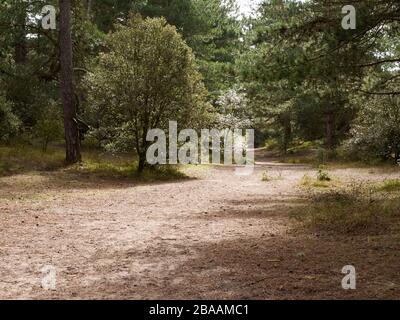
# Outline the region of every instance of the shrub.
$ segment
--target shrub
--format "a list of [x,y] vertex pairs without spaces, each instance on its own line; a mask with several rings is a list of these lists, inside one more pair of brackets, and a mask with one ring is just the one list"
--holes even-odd
[[338,181],[333,181],[333,180],[329,175],[329,174],[321,169],[320,169],[317,174],[315,178],[314,178],[307,174],[305,174],[302,178],[299,185],[310,188],[311,187],[320,188],[324,188],[333,187],[338,185]]
[[330,181],[332,180],[329,175],[328,172],[324,171],[321,169],[319,169],[317,177],[318,182],[319,181]]
[[164,18],[146,19],[135,17],[128,21],[126,26],[117,26],[115,32],[108,35],[105,45],[107,50],[100,55],[98,66],[85,78],[89,93],[90,108],[89,112],[93,123],[93,127],[100,128],[107,138],[102,142],[111,150],[125,145],[134,146],[139,158],[138,170],[143,171],[145,164],[147,147],[151,144],[146,140],[146,135],[149,130],[155,128],[166,130],[168,126],[168,121],[177,121],[180,127],[195,128],[207,118],[208,105],[206,101],[206,91],[195,63],[195,58],[191,50],[173,26],[168,25]]
[[53,100],[50,104],[44,107],[35,126],[34,125],[33,131],[34,135],[41,140],[42,149],[43,153],[47,151],[48,145],[49,143],[58,139],[62,138],[63,134],[63,129],[61,109]]
[[0,142],[8,142],[10,138],[16,135],[20,126],[20,122],[17,116],[13,114],[12,109],[12,104],[6,100],[4,96],[0,92]]
[[267,182],[272,180],[272,179],[269,175],[267,171],[264,171],[262,175],[262,181]]
[[342,147],[343,152],[351,159],[356,159],[369,160],[370,156],[377,158],[390,159],[396,163],[400,158],[400,128],[399,124],[400,114],[400,97],[392,97],[380,98],[382,97],[369,100],[360,111],[358,117],[352,125],[351,134],[351,138],[344,143]]

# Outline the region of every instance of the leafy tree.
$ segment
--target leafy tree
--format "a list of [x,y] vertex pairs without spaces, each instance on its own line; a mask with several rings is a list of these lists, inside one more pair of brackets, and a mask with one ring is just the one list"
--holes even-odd
[[0,94],[0,141],[6,142],[12,137],[17,134],[18,130],[20,126],[20,122],[18,118],[12,113],[12,104],[5,99],[4,95]]
[[237,6],[235,0],[172,0],[168,1],[148,0],[145,5],[139,7],[138,11],[143,15],[147,17],[165,17],[168,22],[176,27],[186,41],[188,45],[192,48],[201,72],[204,77],[204,82],[212,97],[215,101],[220,93],[229,89],[236,83],[236,76],[234,66],[237,54],[241,48],[240,38],[242,33],[241,30],[242,25],[238,19],[237,14]]
[[89,99],[91,107],[93,122],[93,127],[106,131],[110,142],[114,144],[123,141],[129,141],[129,145],[135,148],[139,158],[139,173],[144,169],[147,148],[150,144],[146,140],[147,131],[153,128],[167,129],[169,120],[177,121],[180,126],[193,128],[202,118],[206,112],[207,106],[205,99],[206,91],[201,81],[201,77],[196,68],[193,54],[174,27],[167,24],[166,20],[162,18],[148,18],[144,20],[137,16],[129,20],[125,26],[116,26],[116,32],[109,34],[106,40],[106,46],[107,50],[100,55],[99,64],[86,78],[90,95]]
[[386,97],[383,99],[379,97],[374,98],[367,101],[363,101],[363,105],[357,118],[352,125],[351,134],[351,138],[344,143],[344,147],[348,154],[354,158],[370,158],[374,156],[385,159],[392,159],[397,163],[400,159],[400,97]]
[[[344,30],[341,25],[342,15],[341,9],[346,3],[339,1],[309,1],[305,2],[274,0],[264,0],[260,7],[258,17],[250,22],[249,43],[251,49],[242,57],[241,72],[255,115],[259,118],[259,122],[278,128],[284,151],[294,135],[313,140],[324,138],[327,149],[332,149],[346,136],[358,107],[351,98],[364,92],[371,91],[372,84],[393,82],[397,78],[395,72],[388,72],[388,65],[384,79],[382,69],[385,59],[376,62],[377,55],[393,54],[396,50],[388,45],[388,38],[393,38],[396,34],[391,30],[397,30],[395,5],[391,1],[364,3],[357,3],[358,23],[357,30]],[[372,73],[375,81],[365,81]],[[385,32],[386,22],[391,25]],[[382,35],[377,33],[382,28]]]

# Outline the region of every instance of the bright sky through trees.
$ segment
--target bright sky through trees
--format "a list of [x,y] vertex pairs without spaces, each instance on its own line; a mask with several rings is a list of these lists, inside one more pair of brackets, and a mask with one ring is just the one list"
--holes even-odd
[[245,14],[247,15],[251,13],[252,9],[253,8],[261,1],[259,0],[238,0],[238,2],[240,6],[240,11]]

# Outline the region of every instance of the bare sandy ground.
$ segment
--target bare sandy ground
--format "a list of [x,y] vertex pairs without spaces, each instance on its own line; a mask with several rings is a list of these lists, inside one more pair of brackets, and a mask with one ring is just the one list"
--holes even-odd
[[[253,175],[246,177],[237,177],[231,167],[194,168],[190,174],[197,179],[142,185],[103,180],[65,178],[62,173],[36,173],[0,178],[0,298],[5,299],[297,299],[400,298],[400,237],[395,235],[340,237],[292,231],[294,222],[287,216],[304,204],[304,193],[298,184],[304,174],[316,174],[310,167],[263,162],[258,164]],[[332,172],[344,181],[380,180],[395,175],[368,169],[343,169]],[[341,288],[342,266],[353,264],[357,270],[357,290],[346,291]],[[47,264],[56,269],[57,281],[55,290],[45,290],[41,285],[42,269]],[[260,181],[264,170],[277,179],[267,182]]]

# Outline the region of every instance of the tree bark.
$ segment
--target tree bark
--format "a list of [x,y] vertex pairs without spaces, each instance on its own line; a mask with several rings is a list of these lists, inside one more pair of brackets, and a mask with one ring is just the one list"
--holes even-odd
[[327,149],[331,150],[334,148],[335,144],[335,140],[336,122],[335,115],[334,111],[328,111],[326,114],[326,145]]
[[143,173],[145,167],[146,161],[146,155],[144,154],[139,154],[139,159],[138,163],[137,174],[140,175]]
[[291,141],[292,137],[292,131],[291,116],[290,112],[286,112],[280,116],[280,121],[283,128],[283,133],[282,150],[285,156],[287,154],[287,150]]
[[64,112],[64,124],[66,148],[66,164],[72,164],[76,163],[81,160],[80,143],[78,125],[76,118],[76,106],[74,100],[73,73],[72,48],[71,23],[71,0],[59,0],[60,8],[60,35],[59,39],[60,51],[60,64],[61,70],[60,75],[61,95]]

